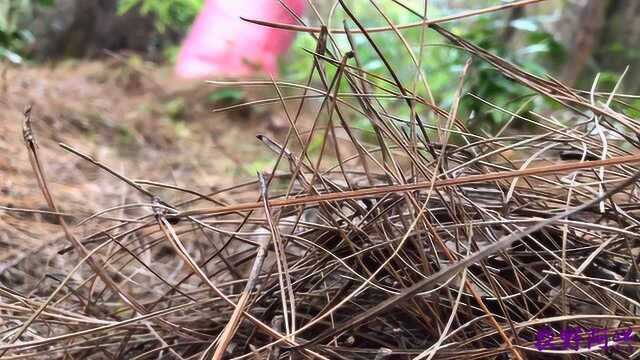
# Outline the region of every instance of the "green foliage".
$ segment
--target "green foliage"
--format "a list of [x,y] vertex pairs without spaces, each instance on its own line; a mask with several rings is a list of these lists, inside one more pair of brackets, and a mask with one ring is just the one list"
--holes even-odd
[[118,13],[123,14],[137,7],[142,14],[152,14],[155,18],[155,23],[158,31],[163,32],[170,30],[182,32],[189,28],[197,15],[199,10],[203,6],[204,0],[120,0],[118,6]]
[[[513,20],[509,23],[495,16],[479,18],[475,23],[472,31],[464,31],[457,29],[466,39],[519,66],[525,70],[535,75],[544,77],[546,72],[542,64],[553,66],[558,64],[564,57],[564,51],[561,45],[543,28],[543,24],[547,19],[543,17],[530,17]],[[484,62],[477,62],[474,67],[466,87],[468,92],[488,101],[495,106],[515,112],[519,109],[521,114],[529,110],[532,104],[521,108],[524,103],[530,100],[531,91],[517,84],[496,71],[488,64]],[[471,124],[486,128],[494,128],[499,127],[512,116],[500,111],[488,111],[487,105],[471,97],[466,97],[463,102],[466,112],[485,113],[477,119],[482,124]],[[518,37],[505,42],[501,35],[507,31],[509,27],[518,31]]]
[[[455,26],[444,24],[448,29],[481,47],[512,62],[537,75],[544,75],[544,67],[555,65],[561,61],[564,55],[562,47],[543,26],[554,18],[528,15],[522,18],[510,19],[509,11],[482,15],[457,22]],[[453,47],[433,31],[417,27],[401,31],[420,66],[438,106],[449,108],[459,83],[461,72],[469,56],[465,51]],[[474,61],[465,82],[464,93],[471,93],[496,105],[515,112],[523,106],[522,112],[529,108],[522,105],[531,100],[529,91],[499,74],[489,65],[481,61]],[[405,46],[393,31],[381,33],[371,33],[372,38],[404,85],[410,89],[415,87],[420,96],[429,99],[428,93],[417,73],[417,67]],[[297,37],[291,52],[283,64],[285,77],[300,81],[307,77],[313,60],[307,51],[314,51],[315,43],[309,34],[302,34]],[[509,118],[468,95],[462,99],[458,113],[463,117],[474,113],[480,122],[470,125],[493,128],[502,124]],[[374,74],[391,79],[390,73],[365,36],[354,34],[355,51],[364,69]],[[383,16],[367,1],[354,1],[349,3],[353,13],[358,15],[359,22],[368,27],[389,26]],[[406,24],[420,21],[419,17],[393,2],[376,1],[377,5],[394,24]],[[385,110],[402,119],[410,119],[410,110],[402,99],[385,103]],[[429,8],[430,19],[461,12],[465,9],[446,9],[447,1],[432,1]],[[342,19],[347,19],[348,27],[355,28],[354,24],[339,7],[332,19],[332,28],[342,28]],[[345,36],[335,35],[337,44],[342,54],[352,49]],[[422,11],[424,4],[422,0],[403,2],[418,12]],[[369,77],[370,81],[379,86],[389,88],[383,81]],[[372,128],[362,128],[366,123],[356,120],[354,124],[368,132]],[[335,75],[335,67],[327,66],[328,77]],[[506,33],[511,31],[515,34],[506,42]],[[484,4],[474,3],[474,8],[481,8]],[[343,82],[341,90],[350,91]],[[424,44],[420,61],[421,45]]]
[[176,63],[179,54],[180,48],[179,44],[171,43],[173,44],[169,44],[164,47],[162,53],[163,53],[163,57],[167,62],[172,63]]
[[33,10],[35,6],[52,6],[55,0],[2,0],[0,3],[0,60],[7,60],[13,63],[21,63],[23,60],[23,51],[34,41],[33,36],[28,30],[23,27],[23,22],[33,16]]
[[215,90],[209,93],[207,97],[207,103],[214,105],[226,105],[237,104],[241,102],[245,97],[245,93],[243,89],[237,88],[223,88]]
[[640,99],[635,99],[628,106],[624,107],[623,107],[622,111],[628,116],[632,118],[636,119],[640,118]]

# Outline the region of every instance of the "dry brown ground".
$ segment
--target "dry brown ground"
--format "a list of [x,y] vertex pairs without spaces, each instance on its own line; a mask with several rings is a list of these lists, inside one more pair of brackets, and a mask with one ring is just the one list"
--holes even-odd
[[[221,114],[213,113],[211,109],[222,104],[210,100],[214,87],[201,82],[178,82],[171,76],[171,68],[142,63],[135,58],[116,58],[100,62],[68,62],[52,66],[4,68],[0,72],[0,100],[3,110],[0,114],[0,206],[8,207],[46,210],[46,203],[38,187],[21,138],[22,114],[26,106],[33,105],[34,130],[52,192],[63,212],[81,215],[137,199],[135,191],[105,172],[59,147],[58,143],[63,142],[95,158],[132,179],[145,179],[187,187],[204,193],[255,177],[254,168],[268,165],[270,157],[254,136],[258,132],[279,133],[276,109],[264,107]],[[57,225],[55,217],[41,214],[7,212],[0,209],[0,271],[41,246],[62,237],[62,229]],[[178,200],[176,192],[166,192],[167,199]]]

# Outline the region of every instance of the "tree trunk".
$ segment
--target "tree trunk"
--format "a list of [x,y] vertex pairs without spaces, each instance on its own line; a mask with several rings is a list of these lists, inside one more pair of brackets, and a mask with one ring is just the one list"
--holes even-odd
[[565,45],[567,52],[567,61],[560,73],[561,80],[568,86],[575,86],[584,73],[595,49],[598,47],[605,19],[606,11],[609,1],[605,0],[580,0],[578,1],[571,1],[564,10],[558,25],[560,39]]
[[599,48],[594,55],[594,57],[598,66],[597,71],[605,71],[614,73],[620,75],[629,64],[629,70],[624,79],[622,88],[627,92],[637,94],[640,90],[640,68],[638,60],[640,59],[640,1],[636,0],[617,0],[611,1],[607,11],[606,20]]
[[567,52],[567,61],[562,68],[560,77],[566,85],[589,89],[597,73],[602,73],[599,89],[604,91],[612,89],[616,79],[625,69],[627,65],[631,66],[622,84],[622,90],[629,93],[636,94],[640,91],[640,68],[637,64],[640,57],[640,0],[572,0],[567,5],[557,25],[559,41],[565,45]]

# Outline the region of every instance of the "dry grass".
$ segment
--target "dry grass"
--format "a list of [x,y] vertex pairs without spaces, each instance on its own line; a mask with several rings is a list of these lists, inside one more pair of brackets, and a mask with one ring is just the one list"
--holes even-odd
[[[0,354],[3,359],[33,358],[200,359],[242,358],[401,359],[543,359],[552,358],[627,359],[639,348],[635,337],[623,342],[613,338],[614,331],[640,328],[638,309],[638,161],[640,123],[625,114],[627,95],[576,91],[550,78],[538,78],[470,43],[432,21],[417,26],[438,33],[476,62],[486,61],[507,78],[561,104],[573,120],[562,122],[536,111],[511,116],[533,124],[531,133],[478,133],[467,128],[457,112],[467,71],[474,63],[468,62],[451,109],[441,108],[398,79],[389,66],[384,89],[369,81],[373,76],[358,66],[358,52],[339,53],[330,45],[335,35],[320,27],[311,77],[319,78],[318,86],[256,81],[244,85],[271,86],[276,96],[266,102],[281,103],[291,127],[280,142],[263,135],[257,138],[277,157],[276,171],[258,174],[257,180],[208,193],[147,180],[139,180],[66,144],[59,151],[79,159],[139,196],[140,201],[113,205],[71,225],[48,185],[47,164],[42,163],[26,111],[24,133],[27,154],[41,193],[67,242],[47,245],[59,251],[44,268],[56,269],[22,281],[16,277],[38,261],[23,261],[3,270],[0,292]],[[609,351],[582,343],[579,350],[561,350],[562,338],[555,336],[556,350],[537,350],[536,333],[547,327],[557,335],[568,328],[610,329]],[[347,118],[354,113],[372,122],[376,140],[366,143]],[[401,99],[412,111],[411,119],[399,119],[385,111],[384,98]],[[302,106],[312,100],[321,104],[315,121],[308,127],[298,124]],[[345,29],[347,36],[364,36],[375,49],[374,40],[340,1],[360,35]],[[340,92],[337,84],[347,84],[350,92]],[[313,143],[320,144],[317,151],[308,151]],[[393,26],[375,31],[398,31]],[[332,78],[326,67],[337,68]],[[314,32],[302,24],[297,30]],[[537,2],[519,1],[517,7]]]

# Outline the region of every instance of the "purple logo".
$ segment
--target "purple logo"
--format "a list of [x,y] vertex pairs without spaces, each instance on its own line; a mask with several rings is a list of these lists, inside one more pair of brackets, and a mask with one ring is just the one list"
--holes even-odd
[[557,337],[552,328],[547,326],[537,330],[535,346],[539,350],[579,350],[581,347],[589,349],[600,346],[605,352],[609,350],[610,343],[612,340],[614,349],[621,344],[631,342],[633,336],[633,332],[631,328],[616,329],[612,336],[611,333],[613,329],[599,328],[593,328],[588,330],[578,327],[574,328],[570,327],[562,330]]

